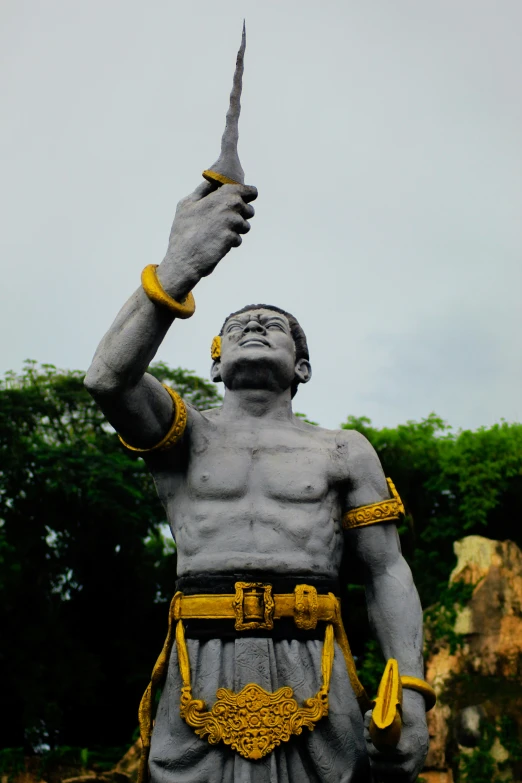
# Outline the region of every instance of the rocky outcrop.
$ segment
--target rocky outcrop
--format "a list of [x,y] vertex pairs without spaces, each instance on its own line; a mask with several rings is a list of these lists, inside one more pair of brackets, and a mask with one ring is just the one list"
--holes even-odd
[[522,781],[522,552],[512,541],[494,541],[478,536],[470,536],[455,543],[454,547],[458,562],[450,578],[450,585],[461,583],[470,585],[471,597],[464,605],[457,606],[452,639],[439,640],[428,637],[431,653],[426,665],[426,678],[434,686],[439,698],[437,705],[428,715],[431,744],[423,779],[438,782],[437,774],[446,774],[448,783],[453,779],[475,783],[480,773],[480,780]]

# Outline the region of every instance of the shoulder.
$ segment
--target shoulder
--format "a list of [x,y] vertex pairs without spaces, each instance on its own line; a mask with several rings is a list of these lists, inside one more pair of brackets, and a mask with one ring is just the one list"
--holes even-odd
[[356,430],[348,429],[349,430],[342,429],[340,430],[329,430],[323,431],[328,433],[331,444],[335,451],[336,457],[344,462],[350,474],[357,474],[361,471],[366,471],[374,466],[380,467],[380,462],[377,453],[367,438]]
[[384,500],[389,498],[389,490],[380,460],[374,448],[364,435],[354,430],[334,430],[332,434],[335,445],[336,458],[339,462],[346,480],[347,488],[345,510]]

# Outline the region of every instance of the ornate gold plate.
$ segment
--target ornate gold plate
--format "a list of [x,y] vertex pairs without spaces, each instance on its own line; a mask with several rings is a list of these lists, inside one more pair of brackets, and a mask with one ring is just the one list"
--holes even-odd
[[208,736],[208,743],[215,744],[222,741],[245,758],[252,760],[260,759],[273,751],[275,747],[289,740],[291,736],[301,734],[303,727],[313,730],[317,721],[328,714],[328,690],[323,686],[314,697],[304,700],[304,707],[299,707],[293,696],[292,687],[282,687],[271,694],[258,685],[250,682],[237,694],[222,687],[216,692],[217,700],[210,711],[205,711],[204,701],[192,699],[190,689],[183,686],[181,698],[181,715],[200,737]]

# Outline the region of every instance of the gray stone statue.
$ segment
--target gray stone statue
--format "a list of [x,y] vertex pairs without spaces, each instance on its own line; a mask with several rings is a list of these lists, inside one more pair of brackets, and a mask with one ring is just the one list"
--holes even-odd
[[[142,284],[123,307],[100,344],[84,382],[128,448],[142,454],[152,474],[178,549],[178,584],[169,615],[169,634],[139,711],[145,757],[142,772],[155,783],[352,783],[367,781],[414,781],[428,750],[425,710],[433,698],[423,679],[421,608],[410,570],[402,556],[396,526],[402,506],[371,445],[356,431],[331,431],[305,423],[292,413],[292,399],[301,384],[311,380],[311,368],[305,334],[297,319],[277,306],[252,304],[228,316],[212,347],[212,379],[225,387],[223,406],[205,413],[196,410],[146,372],[170,326],[194,312],[193,289],[249,231],[257,189],[242,184],[243,173],[235,153],[244,43],[243,37],[220,159],[205,174],[206,180],[178,205],[164,260],[143,270]],[[357,676],[339,612],[339,569],[344,547],[348,547],[364,566],[369,619],[386,659],[390,659],[373,711]],[[157,687],[163,686],[153,730],[151,709]],[[176,327],[181,339],[186,339],[186,326]]]

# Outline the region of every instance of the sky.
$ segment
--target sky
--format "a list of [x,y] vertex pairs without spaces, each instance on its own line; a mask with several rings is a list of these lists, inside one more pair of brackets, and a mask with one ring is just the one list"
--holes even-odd
[[522,6],[519,0],[358,0],[284,0],[200,0],[190,3],[173,0],[2,0],[0,7],[1,172],[0,183],[2,285],[0,289],[0,373],[21,368],[26,357],[67,369],[87,369],[97,344],[126,299],[139,284],[142,267],[163,259],[176,204],[201,182],[201,172],[217,159],[243,17],[247,34],[239,152],[247,181],[260,189],[251,232],[194,291],[198,310],[191,320],[175,323],[156,358],[209,377],[211,340],[227,314],[251,302],[269,302],[297,316],[308,337],[314,378],[297,393],[295,408],[326,427],[338,427],[348,415],[367,416],[378,426],[391,426],[435,412],[457,429],[522,419],[522,103],[520,99]]

